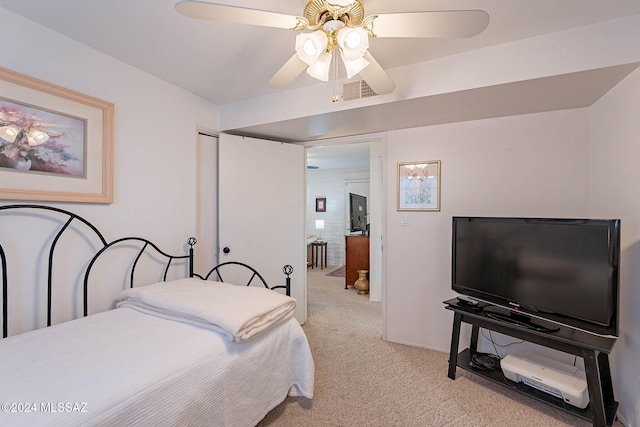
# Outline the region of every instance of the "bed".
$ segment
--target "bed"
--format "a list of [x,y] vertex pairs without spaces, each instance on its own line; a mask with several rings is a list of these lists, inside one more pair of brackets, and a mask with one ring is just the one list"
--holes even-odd
[[[313,397],[314,369],[313,360],[304,332],[292,315],[295,302],[289,295],[291,267],[285,265],[286,285],[269,287],[260,274],[249,266],[239,263],[224,263],[201,275],[193,271],[194,239],[188,239],[187,255],[171,256],[146,239],[126,237],[108,242],[94,226],[75,214],[59,209],[34,205],[0,206],[0,258],[2,262],[3,338],[0,342],[0,405],[0,425],[160,425],[253,426],[288,396]],[[12,250],[1,230],[6,221],[1,215],[8,212],[13,217],[55,215],[55,230],[48,233],[46,249],[37,251],[46,271],[46,291],[36,292],[36,305],[46,306],[46,328],[11,334],[11,297],[17,286],[7,279],[13,275],[10,265]],[[92,302],[93,282],[105,276],[99,267],[107,257],[123,247],[134,254],[117,297],[108,309],[96,311]],[[82,237],[83,245],[92,239],[95,248],[90,259],[80,262],[81,272],[75,275],[62,274],[64,258],[59,251],[66,246],[66,233],[78,234],[78,229],[89,230],[92,238]],[[56,292],[60,275],[73,278],[72,295],[78,299],[81,315],[75,320],[60,321]],[[145,264],[161,264],[158,281],[140,284],[140,270],[153,270]],[[247,282],[227,283],[225,270],[240,278],[239,270],[246,271]],[[176,278],[176,269],[187,277]]]

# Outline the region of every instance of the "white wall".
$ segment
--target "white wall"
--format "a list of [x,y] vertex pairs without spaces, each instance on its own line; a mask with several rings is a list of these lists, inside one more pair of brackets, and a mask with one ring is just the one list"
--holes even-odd
[[[195,162],[198,125],[211,129],[218,129],[218,107],[185,91],[5,10],[0,8],[0,55],[2,66],[27,75],[114,103],[115,109],[114,203],[110,205],[58,204],[87,218],[100,228],[108,240],[128,235],[137,235],[156,241],[166,252],[184,253],[186,239],[196,232],[195,196],[196,188]],[[0,204],[14,203],[3,200]],[[25,229],[25,239],[30,237]]]
[[0,56],[4,67],[114,103],[115,115],[114,203],[110,205],[71,205],[75,209],[105,228],[109,235],[138,234],[157,238],[162,243],[175,250],[182,249],[182,240],[195,231],[195,159],[198,124],[216,130],[218,123],[216,106],[196,96],[14,14],[4,10],[0,17]]
[[640,72],[636,71],[607,94],[590,109],[590,150],[589,211],[593,217],[620,217],[622,234],[621,245],[620,323],[620,337],[614,349],[611,360],[616,397],[620,402],[620,413],[627,426],[640,426],[640,365],[637,360],[640,349],[640,288],[640,198],[636,192],[640,182],[638,171],[640,155],[640,123],[637,118],[640,107]]
[[[443,301],[455,295],[451,290],[451,218],[456,215],[497,216],[547,216],[562,217],[583,216],[587,211],[588,154],[587,111],[583,109],[572,110],[485,120],[389,132],[387,139],[386,247],[387,267],[387,285],[383,299],[386,305],[387,338],[391,341],[448,351],[453,314],[444,309]],[[397,162],[441,160],[441,212],[410,212],[410,226],[402,227],[402,213],[396,210]]]
[[[345,264],[345,243],[346,225],[350,219],[344,216],[348,209],[348,195],[345,190],[347,181],[367,181],[368,187],[369,169],[328,169],[326,170],[307,170],[307,219],[306,224],[307,234],[319,234],[315,227],[315,220],[322,218],[325,222],[325,229],[321,231],[322,240],[327,241],[327,263],[331,266],[341,266]],[[315,212],[315,201],[317,197],[326,197],[326,212]],[[368,192],[362,195],[368,196]]]

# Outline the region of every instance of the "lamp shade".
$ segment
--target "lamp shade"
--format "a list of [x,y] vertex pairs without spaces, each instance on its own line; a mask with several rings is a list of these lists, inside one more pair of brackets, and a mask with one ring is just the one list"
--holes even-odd
[[315,223],[315,228],[319,230],[324,229],[324,220],[316,220]]
[[319,30],[312,33],[302,33],[296,36],[296,42],[295,47],[298,57],[307,64],[311,66],[317,61],[319,56],[326,50],[328,42],[328,38],[325,32],[321,30]]
[[349,60],[361,59],[369,47],[368,36],[367,32],[362,28],[355,28],[345,27],[338,32],[337,37],[337,41],[342,53],[343,57]]
[[356,59],[350,60],[345,58],[343,54],[341,53],[342,60],[344,64],[347,74],[347,78],[351,79],[350,78],[357,74],[369,65],[368,61],[362,57]]
[[307,72],[310,76],[322,81],[329,81],[329,76],[330,68],[332,57],[331,53],[325,51],[320,54],[315,62],[308,67]]

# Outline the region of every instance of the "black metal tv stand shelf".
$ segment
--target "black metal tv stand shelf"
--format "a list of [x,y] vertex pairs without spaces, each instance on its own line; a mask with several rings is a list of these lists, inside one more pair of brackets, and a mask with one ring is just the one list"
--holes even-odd
[[[533,398],[593,422],[593,426],[612,426],[616,416],[618,404],[614,397],[608,356],[612,350],[617,338],[598,336],[569,328],[561,327],[553,332],[543,332],[488,316],[480,309],[465,305],[456,298],[445,301],[445,308],[454,312],[453,327],[449,360],[448,377],[455,380],[457,366],[525,394]],[[583,357],[590,401],[586,408],[582,409],[569,405],[561,399],[533,388],[525,388],[505,378],[501,371],[484,371],[470,366],[471,357],[477,350],[480,327],[496,332],[567,353]],[[472,325],[470,347],[458,353],[461,326],[463,322]]]

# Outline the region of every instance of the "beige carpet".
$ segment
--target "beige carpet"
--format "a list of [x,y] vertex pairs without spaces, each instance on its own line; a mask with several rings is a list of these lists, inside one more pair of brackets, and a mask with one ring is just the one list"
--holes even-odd
[[309,269],[308,292],[308,321],[303,327],[311,345],[316,367],[315,395],[313,400],[290,397],[268,414],[258,426],[517,426],[522,427],[587,426],[591,423],[538,402],[459,369],[455,382],[447,377],[448,354],[381,341],[381,304],[368,302],[368,297],[358,295],[355,289],[344,290],[344,278],[326,276],[326,270]]

